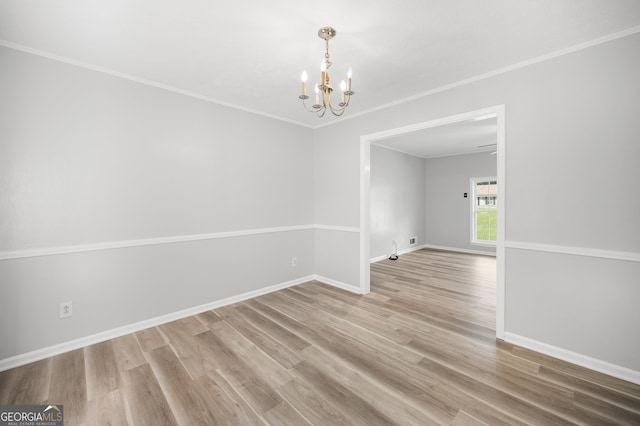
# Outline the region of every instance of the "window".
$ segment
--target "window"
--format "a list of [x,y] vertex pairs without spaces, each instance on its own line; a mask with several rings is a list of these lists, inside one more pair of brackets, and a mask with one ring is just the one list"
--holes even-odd
[[497,181],[495,177],[490,178],[471,178],[471,203],[472,229],[471,244],[487,244],[494,245],[496,241],[497,231]]

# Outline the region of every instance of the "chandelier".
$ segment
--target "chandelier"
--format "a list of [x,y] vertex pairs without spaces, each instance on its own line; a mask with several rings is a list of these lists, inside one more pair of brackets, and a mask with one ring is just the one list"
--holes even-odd
[[329,40],[336,35],[336,30],[331,27],[323,27],[318,32],[318,36],[325,40],[325,57],[321,64],[321,75],[320,84],[316,84],[314,89],[315,93],[315,101],[313,105],[307,105],[306,100],[310,98],[307,95],[307,74],[304,70],[301,76],[302,82],[302,92],[299,97],[302,101],[305,109],[310,112],[315,113],[320,117],[323,117],[327,110],[337,116],[341,116],[349,104],[350,96],[355,93],[351,90],[352,76],[352,69],[348,68],[346,84],[344,80],[340,83],[341,95],[341,101],[337,106],[333,104],[332,97],[333,88],[330,84],[330,79],[328,71],[331,66],[329,50]]

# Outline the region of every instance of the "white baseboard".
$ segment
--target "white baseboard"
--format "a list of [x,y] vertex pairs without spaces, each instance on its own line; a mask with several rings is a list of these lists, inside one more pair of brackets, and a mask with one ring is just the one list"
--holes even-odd
[[[402,255],[423,249],[429,247],[426,245],[421,245],[417,246],[412,246],[406,249],[401,250],[397,252],[398,255]],[[375,257],[370,259],[370,263],[373,263],[388,259],[391,254],[392,253],[384,255]]]
[[358,294],[362,294],[360,287],[353,286],[340,281],[318,275],[316,275],[312,278],[323,283],[329,285],[354,293]]
[[384,255],[376,257],[370,259],[370,263],[375,263],[384,260],[388,259],[389,255]]
[[541,342],[509,332],[505,332],[505,341],[520,346],[584,367],[611,376],[637,384],[640,384],[640,371],[633,370],[604,361]]
[[[414,246],[400,251],[398,251],[398,255],[402,255],[422,249],[427,248],[432,249],[449,251],[465,253],[470,254],[474,254],[490,256],[496,257],[496,253],[474,250],[457,248],[451,247],[441,246],[426,244],[418,246]],[[389,255],[388,253],[387,255],[379,256],[370,259],[370,263],[373,263],[388,259]]]
[[491,252],[476,250],[451,247],[426,244],[422,248],[427,248],[441,250],[457,252],[464,253],[482,255],[496,257],[496,252]]
[[315,276],[307,276],[293,280],[212,302],[135,323],[55,345],[0,360],[0,372],[67,352],[149,328],[221,307],[253,298],[282,289],[307,282],[316,279],[323,281]]

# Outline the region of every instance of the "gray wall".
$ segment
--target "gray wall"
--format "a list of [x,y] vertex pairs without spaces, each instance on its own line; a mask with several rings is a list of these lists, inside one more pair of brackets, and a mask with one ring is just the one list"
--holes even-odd
[[[0,47],[0,153],[1,253],[40,249],[311,224],[319,227],[244,236],[0,260],[0,359],[315,273],[355,289],[359,284],[360,136],[500,104],[506,104],[506,334],[529,339],[640,373],[640,335],[637,302],[640,298],[640,223],[637,219],[639,167],[640,34],[636,34],[356,117],[314,131]],[[58,321],[58,302],[74,301],[74,317]],[[298,269],[291,267],[291,256],[298,256]]]
[[416,237],[416,247],[425,243],[425,172],[424,159],[377,146],[371,146],[371,153],[370,210],[371,218],[370,251],[370,258],[376,258],[393,253],[392,241],[396,242],[398,251],[410,249],[409,238]]
[[[495,177],[497,173],[497,167],[496,156],[483,153],[434,158],[425,160],[425,184],[426,198],[425,241],[429,245],[447,248],[494,253],[496,248],[470,244],[471,232],[471,196],[470,177]],[[468,198],[463,197],[463,193],[468,193]]]
[[497,172],[496,157],[483,153],[424,159],[378,146],[371,145],[370,206],[371,223],[370,234],[370,258],[375,259],[392,253],[392,241],[396,241],[399,252],[412,248],[409,244],[409,237],[417,237],[416,246],[428,245],[445,248],[478,252],[495,253],[495,248],[470,244],[470,198],[463,198],[463,193],[470,193],[470,178],[496,176]]
[[[506,105],[506,295],[506,334],[530,339],[609,364],[640,372],[640,333],[638,317],[640,262],[623,260],[619,252],[640,259],[640,223],[637,219],[640,201],[636,195],[640,172],[639,116],[640,80],[640,34],[635,34],[521,68],[347,120],[317,130],[315,136],[315,165],[326,170],[315,175],[316,221],[336,226],[359,226],[360,136],[502,104]],[[317,257],[338,247],[341,255],[354,257],[361,246],[344,235],[336,235],[316,247]],[[326,274],[333,273],[355,287],[359,284],[359,264],[342,263],[333,270],[317,271]],[[606,262],[591,256],[581,256],[579,273],[563,252],[578,247],[614,257]],[[580,327],[580,321],[588,316],[598,328]],[[596,282],[593,277],[585,287],[584,276],[604,278]],[[332,206],[340,206],[340,214],[329,212]],[[531,294],[546,304],[531,303]]]
[[[0,279],[0,355],[1,359],[308,276],[314,272],[313,133],[310,129],[235,110],[122,79],[0,47],[0,203],[2,210],[0,229]],[[311,226],[305,229],[154,245],[144,243],[150,240],[302,225]],[[94,247],[101,244],[125,245],[133,240],[141,246],[65,253],[69,248]],[[74,317],[58,320],[58,303],[73,301]],[[42,248],[58,254],[24,258]],[[298,265],[293,269],[291,259],[298,258]],[[5,259],[12,252],[17,258]]]

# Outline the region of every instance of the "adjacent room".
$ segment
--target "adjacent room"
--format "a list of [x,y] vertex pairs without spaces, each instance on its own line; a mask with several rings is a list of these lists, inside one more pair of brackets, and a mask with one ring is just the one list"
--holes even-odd
[[17,412],[17,406],[58,413],[66,424],[640,424],[640,204],[636,189],[640,176],[640,4],[637,0],[340,1],[205,2],[133,1],[4,0],[0,4],[0,414]]

